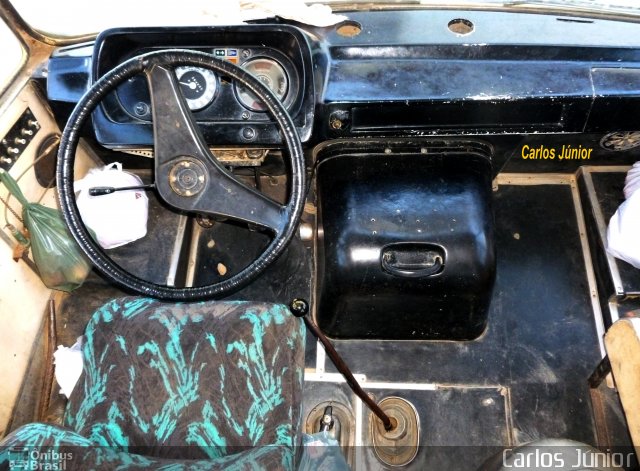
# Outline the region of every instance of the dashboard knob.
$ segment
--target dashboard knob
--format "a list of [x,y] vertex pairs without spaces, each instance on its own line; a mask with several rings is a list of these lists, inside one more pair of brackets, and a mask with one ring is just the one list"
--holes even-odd
[[242,129],[242,135],[244,139],[249,140],[253,140],[256,136],[256,132],[254,128],[250,127],[246,127]]
[[141,117],[146,116],[150,113],[150,109],[148,105],[143,102],[139,102],[135,104],[134,108],[134,112],[136,115]]

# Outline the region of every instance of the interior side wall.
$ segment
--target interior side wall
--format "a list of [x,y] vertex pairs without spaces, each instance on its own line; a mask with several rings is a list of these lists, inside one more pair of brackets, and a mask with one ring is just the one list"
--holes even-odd
[[[14,263],[12,256],[15,241],[6,227],[4,203],[0,203],[0,224],[3,233],[0,242],[0,377],[2,381],[0,385],[0,437],[4,434],[11,418],[13,408],[20,390],[36,339],[39,334],[52,290],[47,289],[32,268],[23,260]],[[32,202],[38,201],[42,197],[41,204],[57,208],[55,188],[47,190],[38,184],[33,168],[29,168],[37,156],[40,145],[45,138],[60,131],[43,99],[35,85],[29,82],[0,117],[0,136],[4,136],[27,107],[32,111],[40,126],[39,130],[11,169],[10,174],[16,179],[26,170],[18,184],[28,200]],[[83,145],[79,150],[76,171],[79,176],[83,175],[89,167],[94,166],[94,158]],[[21,229],[23,224],[8,211],[7,221]],[[8,203],[20,215],[22,209],[14,197]],[[6,201],[9,192],[0,184],[0,196]]]

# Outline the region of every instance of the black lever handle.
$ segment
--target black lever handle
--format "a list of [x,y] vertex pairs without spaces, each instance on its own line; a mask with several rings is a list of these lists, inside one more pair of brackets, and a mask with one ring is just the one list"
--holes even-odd
[[307,301],[300,298],[296,298],[291,303],[289,308],[293,315],[297,317],[302,318],[306,326],[312,333],[323,345],[327,354],[337,369],[343,376],[347,384],[352,390],[369,408],[380,420],[383,423],[385,430],[389,431],[393,429],[397,426],[391,419],[373,399],[362,388],[351,372],[349,368],[327,337],[323,334],[313,320],[309,315],[309,305]]
[[332,410],[332,406],[327,406],[324,411],[323,415],[321,419],[321,423],[320,432],[328,432],[334,425]]
[[395,276],[407,278],[421,278],[431,276],[440,273],[444,267],[444,250],[440,247],[432,244],[416,243],[398,243],[386,246],[381,252],[381,264],[383,269],[388,273]]
[[123,187],[93,187],[88,190],[90,196],[101,196],[111,194],[117,191],[136,190],[150,190],[155,188],[155,184],[148,184],[146,185],[133,186]]

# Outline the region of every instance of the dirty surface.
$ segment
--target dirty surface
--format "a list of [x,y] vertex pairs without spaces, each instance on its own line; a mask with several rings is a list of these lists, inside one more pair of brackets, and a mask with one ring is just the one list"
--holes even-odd
[[[600,356],[579,235],[570,187],[565,185],[542,185],[538,186],[501,186],[494,196],[497,257],[497,278],[489,314],[488,328],[478,341],[469,342],[408,341],[404,342],[364,341],[335,341],[336,348],[342,354],[355,373],[365,374],[369,380],[468,385],[501,385],[511,389],[514,442],[520,443],[545,437],[562,437],[593,444],[595,439],[588,388],[586,380],[597,364]],[[308,359],[307,366],[312,367],[316,359]],[[327,370],[335,371],[327,361]]]
[[[408,342],[336,341],[335,345],[356,374],[366,374],[369,381],[436,383],[447,387],[436,391],[386,390],[370,390],[377,398],[393,393],[410,399],[417,408],[424,431],[423,445],[451,444],[455,446],[432,449],[432,454],[420,453],[414,469],[445,469],[458,459],[479,465],[498,445],[512,445],[543,437],[562,437],[595,444],[595,430],[586,380],[600,359],[581,247],[570,188],[564,185],[540,186],[502,186],[495,194],[496,243],[498,250],[497,280],[491,305],[487,330],[479,340],[472,342],[412,341]],[[296,239],[285,254],[255,283],[236,294],[234,298],[286,302],[294,296],[309,296],[313,274],[311,246]],[[70,345],[81,332],[89,314],[104,301],[124,294],[94,275],[65,302],[59,314],[58,329],[59,343]],[[215,229],[216,248],[232,242],[238,235],[236,228],[219,224]],[[244,251],[257,250],[264,241],[258,233],[250,233],[239,243]],[[315,368],[315,341],[308,335],[307,348],[307,368]],[[203,272],[210,276],[220,276],[215,267],[224,261],[211,256],[212,267]],[[362,463],[373,466],[376,462],[370,449],[363,449]],[[623,433],[612,440],[624,444],[627,439]],[[620,422],[623,417],[612,414],[613,420]],[[334,371],[327,360],[326,370]],[[306,411],[314,405],[304,403]],[[508,390],[508,399],[500,391]]]

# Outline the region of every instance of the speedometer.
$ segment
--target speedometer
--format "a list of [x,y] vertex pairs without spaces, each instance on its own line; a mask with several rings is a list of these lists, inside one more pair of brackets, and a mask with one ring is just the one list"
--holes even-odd
[[193,112],[204,108],[212,102],[216,94],[218,87],[218,81],[215,73],[211,70],[197,67],[185,66],[176,68],[176,75],[188,106]]
[[[256,58],[245,62],[242,66],[246,71],[252,74],[259,80],[265,84],[282,102],[285,98],[289,88],[289,81],[286,73],[284,69],[278,62],[273,59],[267,58]],[[238,99],[242,105],[253,111],[264,111],[266,108],[262,102],[251,92],[247,88],[237,86],[236,89]]]

